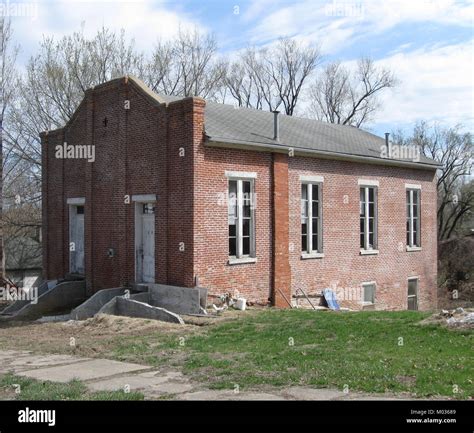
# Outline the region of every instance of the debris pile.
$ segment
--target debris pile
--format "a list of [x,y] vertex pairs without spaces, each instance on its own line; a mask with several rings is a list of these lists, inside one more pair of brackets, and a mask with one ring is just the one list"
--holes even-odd
[[451,310],[444,309],[425,320],[421,323],[429,324],[430,323],[437,323],[444,324],[451,327],[474,328],[474,309],[470,308],[466,308],[458,307],[458,308]]
[[212,304],[213,311],[218,315],[225,311],[230,307],[232,307],[235,309],[245,311],[248,303],[246,299],[242,297],[238,296],[233,296],[229,293],[225,293],[219,297],[216,303]]

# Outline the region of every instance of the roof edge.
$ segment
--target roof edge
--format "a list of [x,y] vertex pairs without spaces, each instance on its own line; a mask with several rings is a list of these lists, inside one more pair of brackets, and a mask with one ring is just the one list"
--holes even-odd
[[248,142],[215,137],[207,137],[205,144],[210,147],[221,147],[248,150],[268,152],[288,153],[288,149],[294,149],[295,155],[303,156],[318,157],[324,159],[343,160],[357,162],[362,162],[379,165],[385,165],[428,170],[437,170],[442,164],[429,164],[418,162],[407,161],[372,157],[368,156],[357,155],[311,149],[306,149],[298,147],[279,144],[270,144],[254,142]]

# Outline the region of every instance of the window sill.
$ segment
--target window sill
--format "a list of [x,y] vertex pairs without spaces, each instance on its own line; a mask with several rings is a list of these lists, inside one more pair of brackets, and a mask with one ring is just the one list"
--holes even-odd
[[257,262],[257,258],[248,257],[244,257],[242,258],[229,258],[228,263],[230,265],[246,264],[255,263]]
[[378,255],[379,253],[379,251],[377,250],[367,250],[361,249],[360,251],[360,255]]
[[412,246],[407,246],[406,249],[407,252],[422,251],[422,248],[417,246],[411,247]]
[[314,252],[316,253],[302,253],[301,255],[301,259],[317,259],[324,258],[324,253],[318,253]]

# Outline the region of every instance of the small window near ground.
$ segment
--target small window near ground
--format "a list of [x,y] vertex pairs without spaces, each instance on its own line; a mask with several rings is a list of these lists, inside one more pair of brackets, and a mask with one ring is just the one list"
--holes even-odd
[[418,303],[417,299],[418,287],[418,279],[409,279],[408,282],[408,310],[418,310]]
[[365,303],[369,303],[374,304],[375,302],[375,293],[376,287],[375,283],[371,283],[367,284],[362,284],[363,290],[363,302]]

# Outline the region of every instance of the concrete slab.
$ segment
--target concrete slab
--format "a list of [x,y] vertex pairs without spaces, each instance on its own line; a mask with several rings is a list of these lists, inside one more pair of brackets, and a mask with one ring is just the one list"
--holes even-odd
[[53,367],[42,368],[24,371],[17,373],[21,376],[24,376],[40,380],[47,380],[65,383],[75,378],[81,380],[89,380],[113,376],[119,374],[123,374],[135,371],[145,370],[151,368],[147,366],[102,359],[95,359],[93,360],[66,365]]
[[76,357],[69,355],[51,354],[53,355],[33,355],[24,357],[20,357],[10,361],[6,367],[8,366],[9,370],[14,372],[18,372],[35,368],[49,367],[53,366],[64,365],[91,360],[91,358],[82,358]]
[[337,398],[337,400],[359,400],[376,401],[380,401],[380,400],[384,401],[405,400],[413,400],[413,396],[408,395],[402,393],[398,396],[383,394],[367,394],[359,393],[351,392],[353,393],[344,394],[344,396],[340,398]]
[[31,356],[31,352],[30,351],[26,351],[20,350],[22,351],[12,350],[4,350],[0,351],[0,363],[6,360],[26,356]]
[[272,400],[270,401],[277,400],[285,400],[282,396],[274,394],[268,393],[263,393],[254,392],[256,393],[248,392],[242,392],[236,394],[237,398],[235,399],[240,400],[256,400],[267,401]]
[[138,373],[140,374],[122,376],[91,382],[86,385],[91,391],[106,391],[123,390],[127,386],[130,391],[149,389],[157,385],[160,385],[176,378],[176,374],[170,373],[160,374],[159,372],[153,371],[154,372]]
[[5,373],[14,371],[11,365],[14,361],[19,360],[25,358],[32,357],[31,352],[27,351],[5,350],[0,351],[0,373]]
[[211,400],[229,400],[232,393],[231,391],[213,390],[204,390],[200,391],[197,391],[183,394],[178,396],[179,399],[184,400],[196,401]]
[[344,397],[346,394],[343,392],[336,389],[332,389],[324,388],[318,389],[302,387],[291,387],[286,389],[281,393],[284,397],[297,400],[332,400],[338,398]]
[[158,371],[148,371],[150,372],[139,373],[139,375],[145,377],[149,377],[164,376],[171,380],[186,380],[184,375],[181,372],[177,371],[168,371],[164,372]]
[[204,390],[183,394],[176,397],[182,400],[244,400],[264,400],[262,401],[271,400],[285,400],[284,397],[275,394],[260,392],[243,392],[235,393],[234,391],[226,390],[225,391],[219,390]]
[[191,391],[194,388],[192,384],[187,383],[172,381],[168,381],[161,384],[153,385],[147,394],[150,396],[168,394],[180,394]]

